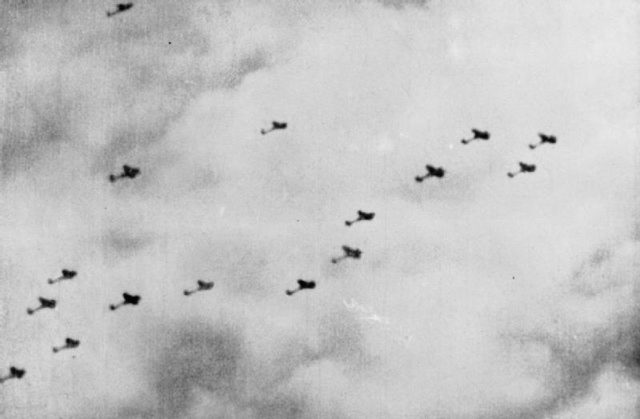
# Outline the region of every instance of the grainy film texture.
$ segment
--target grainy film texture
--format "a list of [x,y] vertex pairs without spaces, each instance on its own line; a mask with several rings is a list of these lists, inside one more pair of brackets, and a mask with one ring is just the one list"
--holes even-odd
[[325,418],[348,419],[426,418],[431,419],[634,419],[640,417],[639,206],[640,155],[638,122],[640,2],[629,0],[506,1],[248,0],[167,1],[4,0],[0,7],[0,417],[95,419]]

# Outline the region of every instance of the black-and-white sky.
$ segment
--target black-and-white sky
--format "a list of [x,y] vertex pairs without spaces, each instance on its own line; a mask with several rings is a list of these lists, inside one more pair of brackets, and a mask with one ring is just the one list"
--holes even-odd
[[[639,207],[640,151],[638,146],[639,2],[629,0],[505,1],[136,1],[132,9],[107,19],[105,12],[116,7],[109,1],[7,1],[0,4],[0,331],[0,376],[12,365],[26,368],[26,376],[0,385],[0,415],[9,418],[404,418],[505,419],[636,418],[640,416],[639,279],[640,248]],[[111,184],[107,178],[127,163],[141,168],[141,176]],[[110,311],[125,290],[143,296],[139,306]],[[332,264],[343,244],[361,248],[363,258]],[[415,183],[427,163],[446,168],[446,177]],[[26,315],[39,296],[58,299],[57,309]],[[200,279],[216,281],[213,290],[186,297],[181,293]],[[473,127],[491,131],[491,141],[460,144]],[[79,348],[53,355],[51,348],[69,336],[82,340]],[[46,284],[61,268],[77,269],[78,277],[60,284]],[[376,211],[375,220],[344,227],[358,209]],[[558,143],[529,150],[539,132],[557,135]],[[317,288],[285,296],[299,278],[317,281]],[[508,178],[520,161],[535,163],[537,172]],[[288,129],[261,136],[273,120],[288,121]]]

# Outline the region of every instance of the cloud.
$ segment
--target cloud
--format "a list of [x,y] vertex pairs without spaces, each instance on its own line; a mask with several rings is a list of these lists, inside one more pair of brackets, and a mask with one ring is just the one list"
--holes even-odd
[[[636,180],[637,4],[594,1],[547,5],[501,2],[407,4],[371,2],[202,2],[138,2],[131,11],[107,20],[103,2],[32,3],[3,5],[4,27],[11,41],[3,54],[2,83],[8,99],[2,113],[2,261],[3,325],[2,358],[26,366],[29,380],[0,387],[10,417],[54,416],[111,418],[184,417],[297,417],[569,418],[593,411],[604,417],[634,417],[637,400],[637,290],[638,256]],[[25,319],[24,308],[40,295],[59,298],[59,310]],[[51,357],[50,346],[68,334],[83,340],[75,358]],[[112,313],[106,308],[125,290],[143,295],[141,306]],[[412,179],[428,162],[446,167],[446,178],[418,185]],[[105,179],[127,162],[141,167],[141,178],[110,185]],[[52,288],[44,283],[62,267],[78,269],[78,280]],[[213,291],[185,299],[181,293],[199,277],[216,281]],[[363,249],[363,260],[330,264],[344,243]],[[490,143],[460,145],[472,126],[491,130]],[[377,211],[375,220],[346,229],[342,223],[360,209]],[[527,147],[541,131],[558,135],[558,144],[531,152]],[[318,288],[287,297],[284,293],[299,278],[316,279]],[[537,164],[535,173],[510,180],[506,175],[521,160]],[[287,120],[288,130],[261,136],[259,130],[275,120]]]

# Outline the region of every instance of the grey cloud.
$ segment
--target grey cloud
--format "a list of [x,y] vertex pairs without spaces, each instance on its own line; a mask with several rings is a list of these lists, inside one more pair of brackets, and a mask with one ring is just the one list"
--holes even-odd
[[[200,12],[196,6],[164,1],[151,4],[137,4],[130,14],[133,24],[126,25],[114,19],[111,27],[105,24],[101,3],[75,2],[59,3],[16,3],[14,8],[7,7],[5,47],[1,58],[7,71],[8,103],[4,110],[6,123],[0,165],[5,176],[20,169],[30,168],[53,153],[60,143],[88,146],[85,133],[75,130],[81,124],[104,124],[106,140],[95,159],[94,172],[102,172],[109,167],[121,163],[122,159],[161,141],[167,129],[182,113],[186,105],[202,92],[239,86],[246,76],[268,66],[270,52],[260,46],[251,51],[240,52],[227,63],[221,62],[212,70],[211,66],[219,54],[210,36],[194,26],[192,21]],[[25,76],[19,60],[30,53],[39,53],[59,69],[48,68],[52,75],[37,80],[36,84]],[[27,22],[31,25],[40,20],[45,22],[37,33],[26,34],[20,30]],[[39,50],[33,39],[43,42],[47,49]],[[93,23],[94,30],[86,31],[81,29]]]
[[[105,339],[113,363],[122,370],[100,382],[91,368],[105,360],[98,355],[63,384],[83,383],[72,402],[101,407],[78,417],[135,418],[265,418],[360,417],[381,412],[448,418],[545,418],[588,395],[606,365],[622,362],[637,377],[638,342],[634,295],[625,294],[638,276],[629,252],[607,243],[618,231],[605,224],[591,235],[583,229],[630,203],[619,199],[631,190],[618,173],[586,170],[589,155],[619,160],[626,150],[598,137],[577,146],[583,123],[592,133],[609,132],[626,124],[600,112],[600,96],[583,97],[596,76],[617,88],[619,57],[600,54],[625,40],[601,35],[600,22],[584,10],[514,3],[495,10],[492,2],[479,3],[476,10],[454,4],[427,14],[426,2],[384,1],[388,8],[368,2],[303,4],[248,2],[211,2],[137,2],[134,10],[106,23],[103,3],[42,1],[8,10],[10,43],[2,52],[11,84],[2,149],[2,174],[45,174],[10,190],[3,236],[16,238],[6,246],[8,266],[24,267],[29,276],[46,272],[70,254],[97,269],[75,288],[90,295],[115,295],[123,284],[139,286],[146,310],[118,314],[155,313],[153,321],[96,315],[105,336],[119,332],[123,322],[141,325],[141,351],[136,357]],[[505,130],[486,154],[470,147],[467,161],[444,160],[448,181],[416,187],[412,180],[428,158],[463,154],[446,139],[473,115],[503,128],[527,118],[542,126],[559,118],[565,133],[558,148],[539,152],[541,175],[510,184],[501,170],[503,160],[528,151],[520,132]],[[69,165],[84,165],[101,181],[124,162],[143,165],[141,178],[106,190],[70,175]],[[332,307],[346,292],[389,319],[389,331],[363,326],[363,320]],[[186,310],[179,282],[203,277],[216,281],[215,300],[193,299]],[[336,214],[353,210],[364,201],[379,213],[375,223],[346,231]],[[353,242],[366,249],[362,262],[331,267],[328,259],[341,243]],[[568,41],[558,48],[564,59],[534,63],[540,33]],[[523,317],[517,327],[522,345],[503,357],[500,320]],[[322,283],[313,293],[287,300],[283,292],[298,276],[309,274]],[[281,136],[258,138],[259,122],[277,113],[293,122]],[[560,108],[582,118],[571,121],[545,104],[561,95],[577,99],[598,112],[581,114],[580,106]],[[57,396],[47,376],[25,389],[25,399],[41,398],[45,407]],[[64,312],[90,333],[81,306]],[[591,49],[573,43],[591,33],[605,46]],[[33,260],[31,248],[55,247],[49,260]],[[523,396],[509,394],[511,380],[534,388]],[[558,317],[564,328],[557,326],[548,310],[576,301]],[[83,246],[91,241],[107,260],[94,260]],[[400,354],[391,350],[407,333],[415,337]],[[73,198],[46,195],[47,181]],[[570,86],[555,86],[557,72],[571,74]],[[498,279],[512,269],[522,273],[512,283]],[[526,344],[539,345],[552,355],[526,352]],[[607,95],[612,111],[627,105]],[[69,183],[55,184],[57,171],[65,172]],[[502,39],[507,30],[518,34],[513,44]],[[545,26],[554,12],[563,25]],[[579,65],[583,56],[595,57],[593,66]],[[521,108],[521,92],[526,92],[531,108]],[[604,318],[581,319],[601,309]],[[18,60],[37,52],[27,67]],[[29,212],[38,203],[48,210]],[[450,386],[431,377],[446,377]]]
[[126,258],[135,256],[135,254],[153,243],[153,235],[143,232],[137,232],[125,229],[113,228],[105,232],[101,237],[102,244],[104,253],[111,258]]
[[286,364],[279,367],[283,373],[275,382],[272,375],[263,376],[264,367],[252,368],[259,359],[254,359],[248,350],[245,336],[238,326],[223,322],[212,323],[203,319],[193,319],[189,321],[171,322],[161,322],[148,336],[153,347],[146,360],[146,381],[153,390],[154,399],[117,407],[118,417],[155,418],[200,417],[196,410],[197,393],[205,394],[212,404],[206,415],[201,417],[212,418],[234,417],[251,418],[305,418],[305,402],[298,397],[278,391],[278,385],[284,383],[297,366],[295,357],[284,357],[279,360]]
[[178,330],[169,347],[163,349],[151,372],[152,376],[151,380],[156,390],[161,411],[166,415],[174,417],[184,412],[189,406],[192,389],[197,387],[220,396],[233,398],[241,386],[240,365],[246,356],[243,352],[242,339],[233,329],[226,327],[218,329],[199,323],[184,323]]

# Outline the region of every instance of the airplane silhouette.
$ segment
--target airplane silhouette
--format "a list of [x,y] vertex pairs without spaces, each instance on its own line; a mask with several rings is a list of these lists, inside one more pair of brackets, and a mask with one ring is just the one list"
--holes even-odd
[[264,135],[275,130],[282,130],[287,128],[287,123],[285,122],[272,121],[272,127],[268,129],[261,129],[261,134]]
[[133,179],[139,175],[140,173],[140,169],[138,168],[126,165],[123,165],[123,171],[121,174],[117,175],[112,175],[114,174],[109,175],[109,179],[112,183],[118,180],[119,179],[128,178]]
[[533,149],[546,143],[551,144],[556,144],[557,140],[558,139],[554,136],[552,135],[548,135],[541,133],[538,134],[541,140],[538,143],[534,144],[529,144],[529,148],[533,150]]
[[342,260],[347,258],[360,259],[362,252],[361,250],[356,248],[352,248],[348,246],[342,246],[342,249],[344,253],[344,255],[336,258],[332,258],[332,263],[336,264]]
[[65,340],[65,344],[61,346],[57,347],[53,347],[52,350],[55,353],[67,349],[72,349],[76,348],[80,345],[80,341],[78,340],[67,337]]
[[117,309],[122,306],[127,305],[137,305],[141,299],[142,298],[138,295],[132,295],[125,292],[126,293],[122,293],[123,301],[117,304],[112,304],[109,306],[112,311]]
[[194,293],[201,291],[211,290],[214,286],[214,282],[213,281],[207,282],[208,281],[197,280],[197,288],[193,290],[184,290],[183,292],[185,296],[188,296]]
[[536,164],[529,164],[521,162],[519,162],[520,170],[516,172],[510,172],[507,174],[511,179],[515,176],[520,173],[530,173],[535,172],[536,168]]
[[55,309],[56,305],[56,300],[39,297],[40,306],[37,307],[33,309],[29,308],[28,307],[27,312],[30,316],[31,315],[38,311],[42,309]]
[[442,178],[445,174],[445,172],[444,168],[440,167],[435,167],[430,165],[426,165],[427,174],[423,176],[416,176],[415,178],[416,182],[420,183],[426,179],[430,177]]
[[49,284],[53,284],[64,280],[70,280],[74,278],[77,274],[77,272],[73,270],[62,269],[61,274],[62,275],[58,277],[53,279],[49,278],[48,281]]
[[107,11],[107,17],[111,17],[115,15],[123,12],[128,10],[132,8],[134,4],[130,2],[131,3],[120,3],[116,5],[116,10],[114,11]]
[[315,281],[306,281],[302,279],[298,279],[297,281],[298,285],[298,288],[293,290],[287,290],[285,291],[286,295],[290,296],[301,290],[306,289],[314,289],[316,285]]
[[357,222],[364,221],[368,221],[372,220],[375,216],[375,212],[366,212],[359,210],[357,211],[358,217],[356,220],[349,221],[345,221],[345,225],[347,226],[351,226],[353,224]]
[[461,142],[463,144],[467,144],[473,141],[478,140],[488,141],[490,138],[490,133],[487,131],[481,131],[476,129],[472,129],[473,135],[473,137],[469,139],[462,139]]
[[23,369],[18,368],[13,366],[11,366],[9,370],[9,374],[7,375],[8,376],[0,377],[0,383],[4,383],[4,381],[11,379],[20,379],[25,375],[26,371]]

